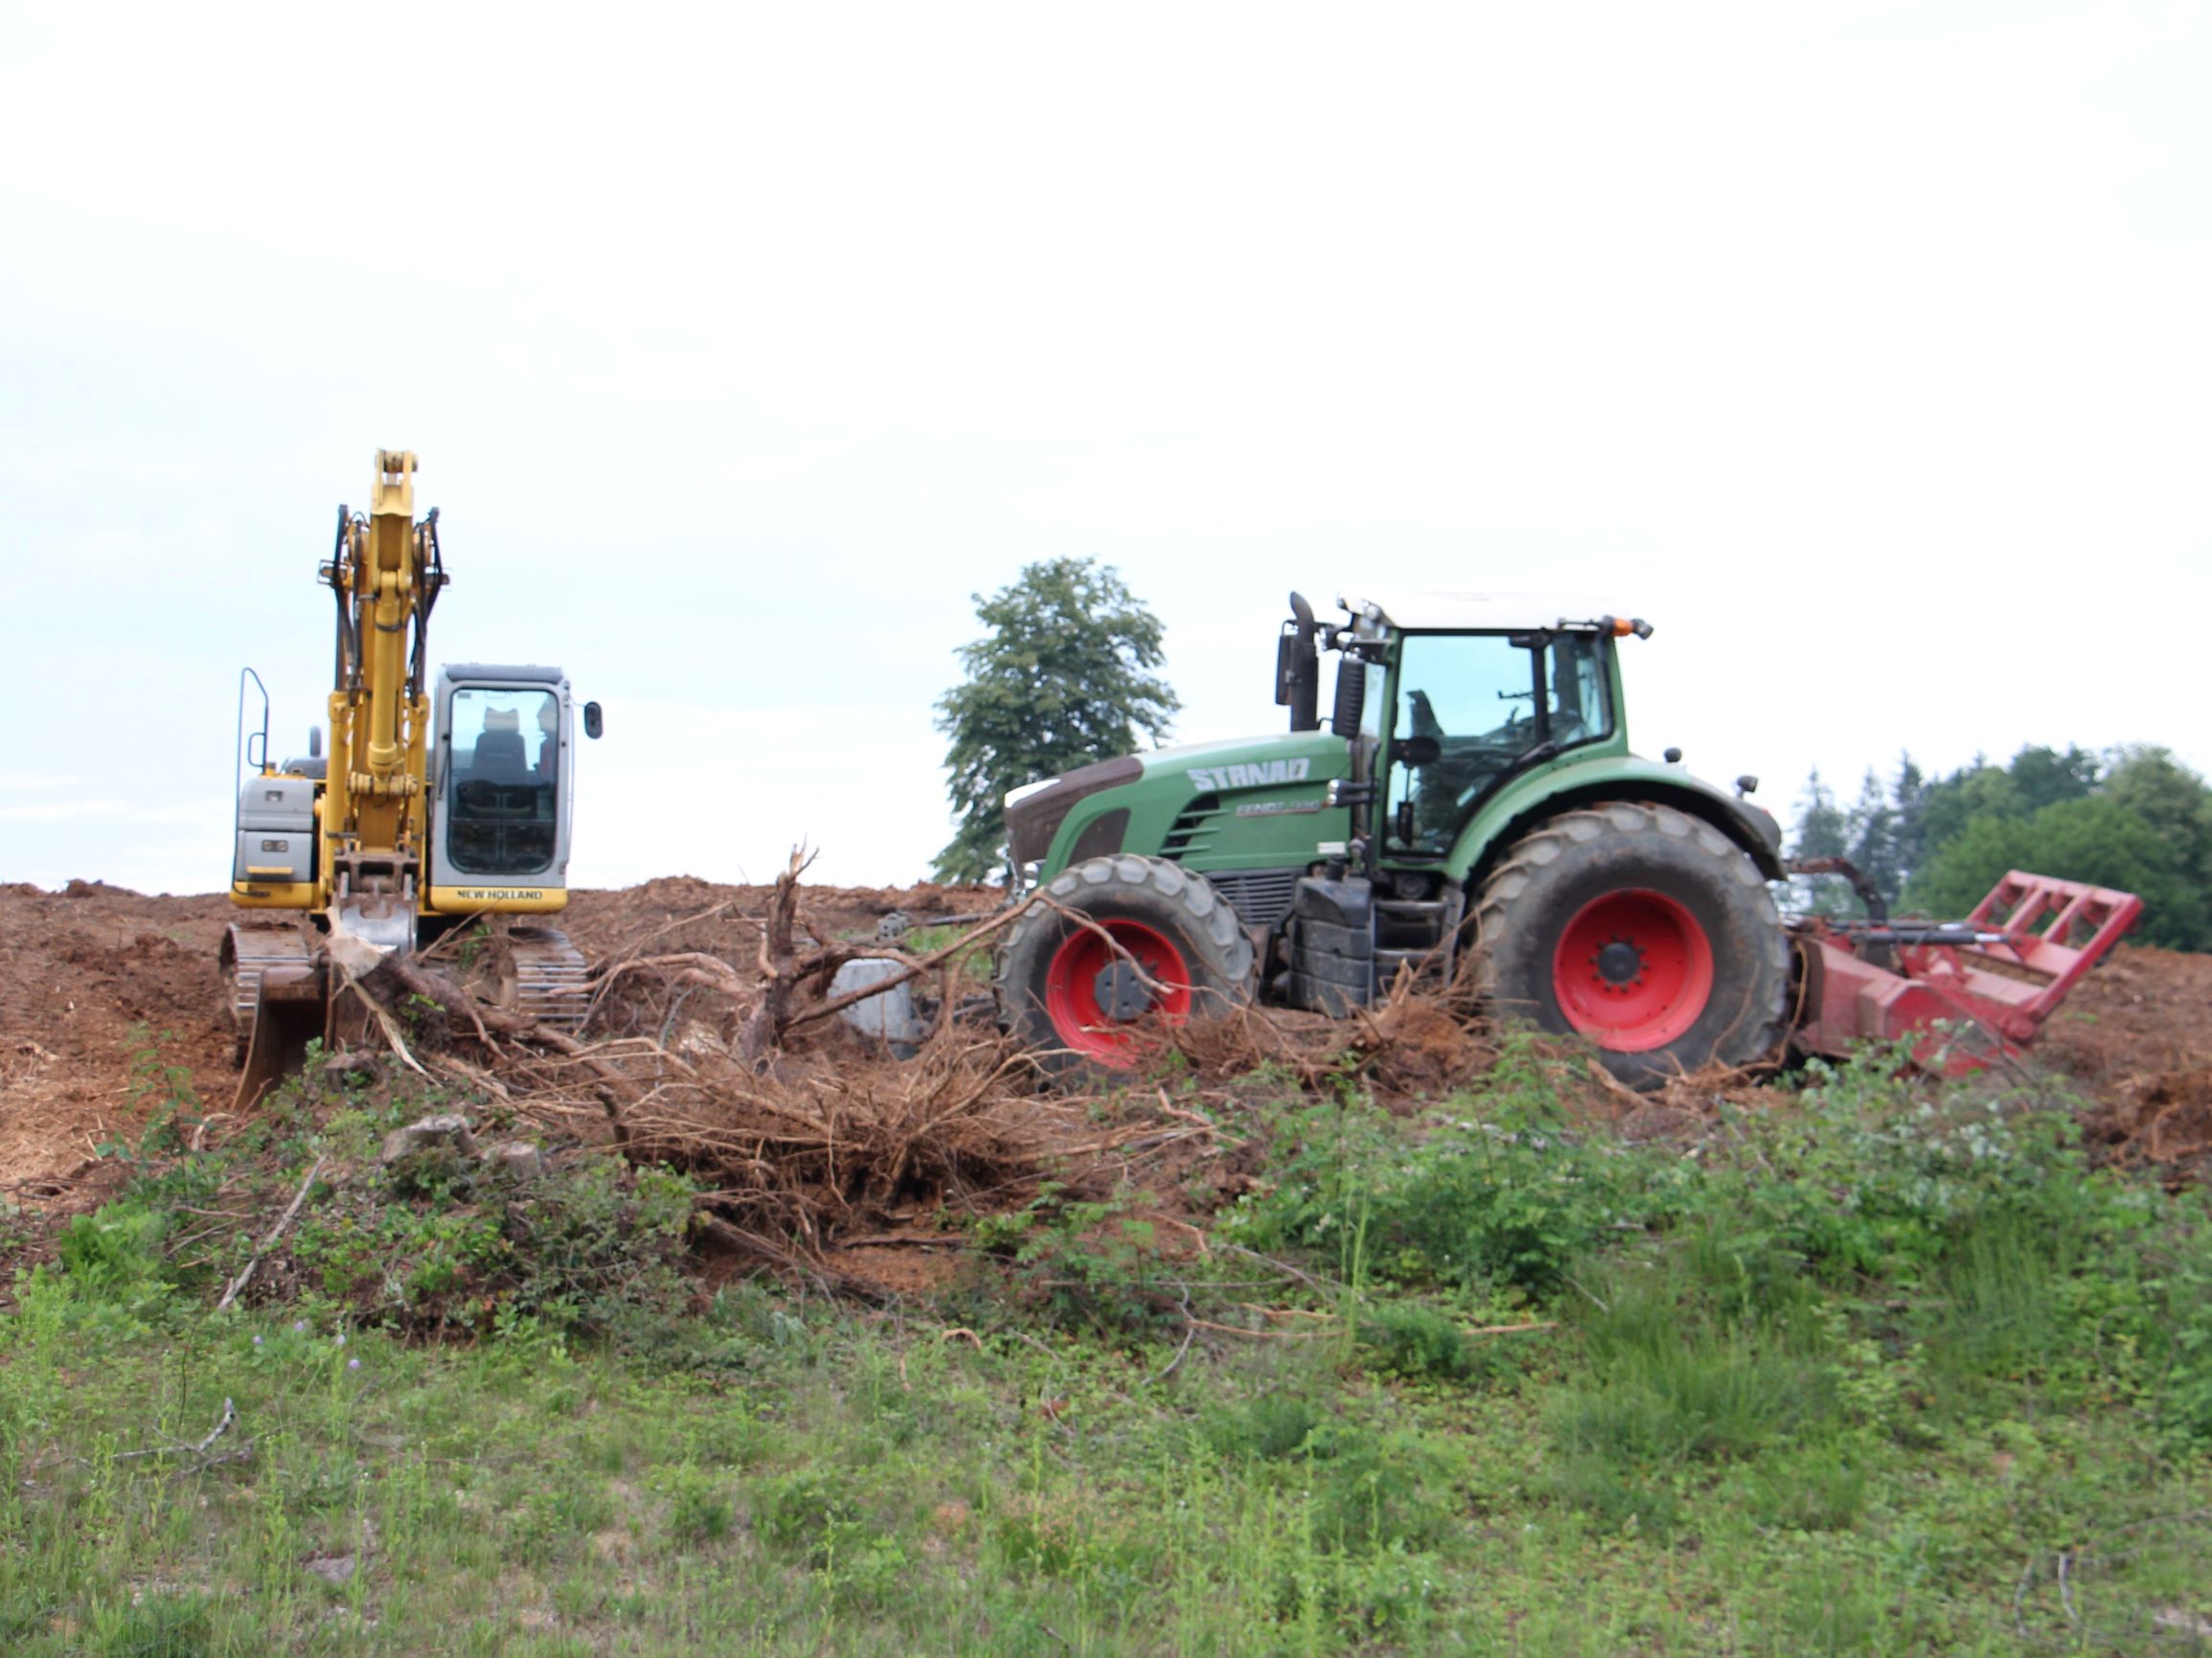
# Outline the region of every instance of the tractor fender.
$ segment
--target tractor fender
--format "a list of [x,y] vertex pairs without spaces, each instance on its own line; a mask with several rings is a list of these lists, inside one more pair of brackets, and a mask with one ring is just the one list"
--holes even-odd
[[1785,878],[1781,827],[1769,813],[1680,768],[1633,757],[1615,756],[1545,769],[1514,781],[1478,809],[1457,837],[1446,862],[1446,873],[1472,892],[1499,857],[1533,827],[1562,812],[1611,801],[1665,804],[1707,823],[1744,850],[1767,880]]

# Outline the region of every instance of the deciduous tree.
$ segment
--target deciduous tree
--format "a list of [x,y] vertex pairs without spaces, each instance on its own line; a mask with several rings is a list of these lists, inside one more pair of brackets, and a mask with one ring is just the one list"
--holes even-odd
[[974,595],[977,615],[990,631],[958,651],[967,678],[938,701],[936,728],[952,738],[946,759],[958,832],[934,862],[938,879],[981,880],[1005,868],[1003,795],[1019,784],[1158,742],[1179,704],[1169,684],[1150,671],[1162,664],[1162,624],[1129,591],[1115,569],[1087,558],[1062,557],[1027,565],[1017,579],[988,599]]

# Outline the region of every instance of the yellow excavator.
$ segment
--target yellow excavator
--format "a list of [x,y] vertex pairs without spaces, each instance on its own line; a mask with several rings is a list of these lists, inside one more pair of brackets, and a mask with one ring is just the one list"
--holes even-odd
[[[336,598],[336,646],[328,756],[314,728],[306,758],[270,761],[267,692],[250,667],[240,674],[239,746],[244,780],[238,800],[231,901],[247,913],[229,926],[219,953],[237,1033],[240,1109],[299,1062],[310,1038],[335,1046],[357,1033],[365,1011],[344,982],[385,952],[413,950],[478,918],[498,918],[499,999],[543,1022],[569,1027],[581,1022],[585,962],[561,932],[539,920],[566,906],[576,725],[567,676],[555,666],[448,665],[426,693],[426,625],[446,583],[435,510],[414,518],[414,453],[381,449],[366,515],[340,505],[334,552],[317,574]],[[599,703],[582,705],[583,735],[596,739],[604,727]],[[247,728],[247,682],[261,693],[261,727]]]

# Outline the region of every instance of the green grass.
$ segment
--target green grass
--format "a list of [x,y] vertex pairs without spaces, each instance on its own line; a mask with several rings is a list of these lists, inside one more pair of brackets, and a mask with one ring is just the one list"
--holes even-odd
[[[1539,1070],[1511,1057],[1494,1086],[1402,1124],[1358,1104],[1284,1108],[1268,1184],[1222,1220],[1203,1261],[1164,1254],[1113,1206],[1049,1205],[981,1235],[972,1274],[944,1306],[864,1311],[743,1284],[673,1316],[657,1283],[589,1317],[521,1254],[534,1236],[587,1244],[589,1295],[613,1295],[604,1238],[634,1234],[636,1199],[594,1183],[544,1199],[483,1284],[507,1299],[479,1338],[424,1341],[423,1292],[333,1295],[311,1274],[284,1307],[210,1315],[207,1272],[171,1255],[191,1178],[150,1159],[126,1198],[75,1226],[0,1324],[0,1649],[11,1654],[514,1653],[2201,1653],[2212,1545],[2212,1229],[2204,1203],[2085,1169],[2052,1112],[2001,1095],[1931,1093],[1878,1064],[1815,1076],[1799,1104],[1681,1151],[1630,1148],[1565,1127]],[[328,1233],[367,1229],[416,1263],[482,1193],[331,1193],[308,1206]],[[310,1104],[267,1150],[287,1190],[308,1147],[376,1126]],[[229,1398],[238,1420],[204,1455],[187,1450],[216,1423]],[[1184,1312],[1272,1334],[1192,1330]],[[1284,1257],[1311,1284],[1237,1251]]]

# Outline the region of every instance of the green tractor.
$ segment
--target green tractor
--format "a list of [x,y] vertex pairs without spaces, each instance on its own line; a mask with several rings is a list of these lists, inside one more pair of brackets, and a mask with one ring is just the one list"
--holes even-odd
[[[1648,624],[1502,596],[1437,595],[1342,605],[1348,620],[1326,625],[1293,593],[1277,654],[1276,701],[1290,708],[1288,735],[1172,748],[1107,761],[1009,793],[1005,812],[1016,874],[1047,895],[1009,930],[993,962],[999,1022],[1056,1071],[1126,1069],[1145,1051],[1145,1028],[1256,1001],[1344,1017],[1386,994],[1402,970],[1476,986],[1494,1012],[1590,1037],[1616,1077],[1642,1087],[1713,1060],[1743,1064],[1775,1053],[1789,1032],[1793,955],[1768,883],[1785,876],[1778,822],[1745,798],[1757,780],[1740,779],[1736,795],[1630,751],[1617,642],[1651,635]],[[1338,655],[1332,716],[1324,729],[1318,711],[1321,651]]]

